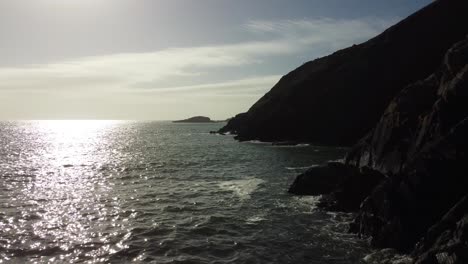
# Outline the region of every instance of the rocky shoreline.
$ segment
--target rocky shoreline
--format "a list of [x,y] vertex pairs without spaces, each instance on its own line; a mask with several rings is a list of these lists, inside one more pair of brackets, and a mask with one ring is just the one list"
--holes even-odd
[[[310,169],[298,176],[288,190],[293,195],[322,195],[319,206],[325,210],[354,212],[358,215],[350,226],[350,232],[371,240],[371,245],[377,248],[392,248],[397,253],[410,254],[413,263],[424,264],[442,263],[459,264],[468,263],[468,15],[468,1],[456,0],[450,1],[438,0],[371,40],[309,63],[287,75],[247,112],[232,119],[220,132],[237,134],[237,139],[294,142],[302,141],[323,144],[352,146],[343,163],[332,162]],[[308,109],[299,107],[306,102]]]
[[400,252],[411,253],[417,263],[468,263],[468,83],[468,37],[448,49],[441,66],[436,72],[424,80],[411,84],[401,91],[389,105],[377,125],[350,150],[343,164],[332,163],[310,169],[298,177],[289,189],[290,193],[304,195],[324,195],[320,204],[323,209],[359,213],[349,230],[363,237],[370,237],[372,245],[379,248],[395,248]]

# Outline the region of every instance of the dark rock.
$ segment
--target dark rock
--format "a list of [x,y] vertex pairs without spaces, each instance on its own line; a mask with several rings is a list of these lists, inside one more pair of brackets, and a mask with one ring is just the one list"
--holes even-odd
[[423,239],[419,242],[416,248],[413,252],[413,255],[417,256],[416,263],[419,264],[442,263],[452,263],[457,264],[468,263],[468,246],[467,242],[468,234],[468,197],[465,195],[442,219],[442,220],[430,228]]
[[448,50],[441,67],[428,78],[410,85],[400,92],[390,104],[375,128],[352,149],[345,160],[348,165],[367,166],[385,173],[390,177],[380,184],[364,202],[353,229],[363,236],[371,236],[373,245],[379,247],[390,247],[407,252],[411,251],[416,243],[424,236],[431,226],[435,225],[462,197],[468,195],[468,37]]
[[367,168],[359,168],[336,162],[331,162],[327,164],[311,168],[304,173],[298,176],[290,187],[288,192],[293,194],[302,195],[324,195],[319,203],[319,207],[335,211],[354,212],[358,210],[362,201],[370,194],[374,187],[382,181],[385,177],[378,172]]
[[468,186],[468,38],[463,39],[468,32],[468,0],[438,0],[367,42],[336,52],[332,55],[309,62],[283,77],[272,89],[245,113],[237,115],[219,132],[237,133],[236,140],[307,142],[332,145],[348,145],[361,138],[346,156],[345,164],[333,163],[313,168],[298,176],[289,189],[289,193],[305,195],[324,195],[320,205],[331,210],[349,211],[360,210],[350,230],[364,237],[371,237],[371,245],[382,248],[393,248],[412,255],[417,263],[468,263],[468,210],[467,206]]
[[[363,166],[357,173],[350,173],[339,183],[328,196],[325,196],[319,204],[319,207],[333,211],[350,212],[355,212],[359,210],[361,204],[365,198],[369,196],[375,187],[385,179],[385,176],[379,172]],[[355,168],[350,167],[350,171],[354,172]]]
[[200,116],[196,116],[194,117],[188,118],[188,119],[173,121],[173,123],[211,123],[215,122],[208,117]]
[[[371,129],[379,119],[385,109],[394,96],[409,84],[427,77],[436,70],[446,51],[453,43],[462,39],[468,32],[468,1],[464,0],[435,1],[425,8],[390,28],[378,36],[362,44],[338,51],[331,55],[306,63],[282,78],[272,89],[250,108],[248,112],[235,117],[220,131],[238,134],[238,140],[289,141],[310,142],[325,145],[351,145]],[[401,103],[399,107],[408,111],[418,111],[432,102],[433,92],[422,98],[408,97],[407,106],[414,104],[417,109],[412,110]],[[386,162],[394,162],[392,169],[398,170],[402,160],[401,153],[405,153],[406,143],[396,142],[402,149],[392,153],[382,150],[387,153]],[[457,57],[451,57],[450,65],[458,64]],[[398,138],[384,139],[389,145]],[[408,120],[408,127],[416,123],[412,120]],[[424,82],[432,88],[436,83]],[[418,86],[421,90],[426,88]],[[396,115],[393,120],[398,120]]]
[[353,166],[349,166],[338,162],[330,162],[328,164],[311,168],[302,174],[298,175],[288,191],[290,193],[298,195],[318,195],[327,194],[331,192],[341,183],[347,178],[354,176],[355,174],[359,174],[359,170]]

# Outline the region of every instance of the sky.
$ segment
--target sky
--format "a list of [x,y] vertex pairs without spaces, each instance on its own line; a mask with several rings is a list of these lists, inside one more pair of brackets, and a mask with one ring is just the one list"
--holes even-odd
[[431,2],[430,0],[257,0],[0,0],[0,120],[29,119],[107,119],[170,120],[202,115],[217,119],[224,119],[246,111],[284,75],[306,62],[348,46],[366,41]]

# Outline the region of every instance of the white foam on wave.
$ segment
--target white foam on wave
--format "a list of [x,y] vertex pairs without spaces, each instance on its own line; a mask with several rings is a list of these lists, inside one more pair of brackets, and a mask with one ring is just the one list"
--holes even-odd
[[273,145],[270,147],[279,148],[295,148],[308,147],[311,145],[309,144],[305,143],[301,143],[299,144],[283,145]]
[[234,193],[239,196],[241,200],[248,199],[250,198],[250,194],[254,192],[259,186],[261,184],[265,181],[264,180],[256,178],[250,178],[252,179],[238,180],[234,180],[226,181],[219,183],[219,187],[224,190],[232,191]]
[[318,164],[314,164],[314,165],[307,166],[295,167],[284,167],[288,170],[300,170],[307,169],[319,166]]
[[410,264],[414,262],[414,261],[410,256],[397,254],[395,250],[393,249],[383,249],[374,252],[368,255],[363,258],[364,262],[371,264],[389,263],[390,264]]
[[340,159],[332,160],[327,161],[329,162],[344,163],[345,163],[345,159],[343,158]]
[[247,220],[246,218],[246,222],[249,224],[253,224],[266,220],[265,216],[264,214],[260,214],[260,215],[253,216],[248,218]]
[[301,211],[305,213],[306,212],[310,212],[314,211],[317,207],[318,202],[319,203],[322,196],[318,195],[319,196],[294,196],[292,201],[295,207],[302,209]]
[[257,140],[249,140],[251,141],[246,141],[247,143],[256,144],[272,144],[272,142],[269,142]]

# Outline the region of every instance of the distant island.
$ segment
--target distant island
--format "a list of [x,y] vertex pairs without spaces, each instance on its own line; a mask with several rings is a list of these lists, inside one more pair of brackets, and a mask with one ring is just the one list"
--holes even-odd
[[173,121],[173,123],[213,123],[217,122],[212,120],[208,117],[202,116],[194,116],[196,117],[187,118],[189,119],[179,120]]

